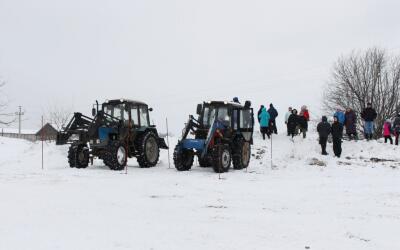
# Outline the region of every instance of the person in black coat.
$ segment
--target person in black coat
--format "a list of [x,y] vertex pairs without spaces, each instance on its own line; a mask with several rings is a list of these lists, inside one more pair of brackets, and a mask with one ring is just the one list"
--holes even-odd
[[399,143],[400,127],[400,111],[395,118],[393,122],[393,130],[395,137],[395,145],[397,145],[398,147]]
[[322,121],[318,124],[317,129],[319,136],[319,142],[321,146],[322,151],[322,155],[328,155],[327,151],[326,153],[326,149],[328,138],[328,137],[331,133],[331,125],[330,125],[326,116],[322,116]]
[[288,121],[288,129],[289,135],[293,136],[291,137],[293,138],[296,134],[296,127],[299,125],[298,120],[297,110],[295,109],[293,109],[292,114],[289,116]]
[[298,118],[298,125],[300,132],[301,133],[303,134],[303,138],[306,138],[306,134],[308,130],[308,123],[307,119],[304,115],[304,112],[301,112],[299,116],[298,114],[297,120]]
[[278,113],[276,109],[274,107],[272,103],[270,105],[270,109],[269,107],[268,112],[270,115],[270,132],[276,134],[277,134],[276,118],[278,117]]
[[345,122],[344,124],[346,128],[346,133],[351,141],[353,139],[357,140],[358,139],[357,130],[357,115],[351,108],[347,108],[345,114]]
[[333,128],[331,130],[333,142],[333,148],[335,156],[339,158],[341,157],[342,150],[341,143],[342,145],[343,131],[343,125],[339,122],[338,117],[334,116],[334,121],[331,127]]
[[367,109],[366,107],[361,114],[361,117],[364,121],[364,130],[365,136],[367,140],[372,140],[374,131],[374,121],[377,117],[377,113],[373,107],[372,109],[372,103],[368,103],[367,105]]
[[262,105],[261,105],[259,110],[258,111],[257,115],[258,121],[259,123],[261,119],[260,118],[260,113],[261,115],[263,108],[266,106]]

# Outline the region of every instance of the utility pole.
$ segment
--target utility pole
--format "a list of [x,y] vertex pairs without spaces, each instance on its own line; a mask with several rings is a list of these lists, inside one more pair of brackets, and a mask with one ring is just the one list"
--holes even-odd
[[24,112],[22,112],[22,106],[19,106],[19,111],[14,114],[17,115],[18,115],[18,121],[19,125],[18,130],[19,135],[21,135],[21,118],[23,114],[24,116]]

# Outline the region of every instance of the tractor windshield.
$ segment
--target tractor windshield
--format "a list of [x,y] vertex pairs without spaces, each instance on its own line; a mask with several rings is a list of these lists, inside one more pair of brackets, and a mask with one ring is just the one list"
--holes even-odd
[[220,107],[208,106],[210,107],[205,107],[204,109],[202,121],[203,125],[208,127],[212,125],[212,122],[216,119],[227,124],[230,124],[230,118],[227,107]]
[[105,113],[111,116],[120,120],[124,120],[124,119],[128,120],[129,118],[128,113],[125,111],[124,104],[120,104],[118,105],[104,105],[104,113]]

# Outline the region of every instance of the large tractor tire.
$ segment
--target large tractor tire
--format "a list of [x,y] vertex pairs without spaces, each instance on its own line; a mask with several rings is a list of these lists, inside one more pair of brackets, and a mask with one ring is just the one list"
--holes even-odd
[[107,152],[105,153],[103,161],[111,170],[119,171],[122,170],[126,167],[127,163],[127,154],[128,154],[126,146],[123,142],[115,141],[117,142],[111,142],[109,146],[107,148]]
[[194,160],[194,152],[190,150],[184,150],[182,149],[180,144],[178,144],[175,148],[173,157],[174,163],[175,166],[178,171],[189,171],[191,168],[193,164]]
[[222,145],[216,145],[213,150],[213,168],[216,173],[221,173],[228,172],[231,164],[232,158],[232,157],[229,146],[221,144]]
[[137,160],[140,167],[143,168],[148,168],[156,166],[159,160],[160,149],[159,148],[157,137],[153,132],[147,132],[142,136],[140,137],[138,142],[139,150],[139,156],[137,156]]
[[71,145],[68,152],[68,161],[71,168],[84,168],[88,167],[89,163],[89,150],[86,144],[81,144],[79,145]]
[[251,147],[250,143],[242,139],[238,139],[235,143],[234,145],[233,164],[234,169],[239,170],[246,168],[249,166],[251,155]]

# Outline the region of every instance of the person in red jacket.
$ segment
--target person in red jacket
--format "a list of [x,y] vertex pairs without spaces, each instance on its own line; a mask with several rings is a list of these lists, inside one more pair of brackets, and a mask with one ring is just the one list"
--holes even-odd
[[303,133],[303,138],[306,138],[306,134],[308,130],[308,123],[310,119],[309,110],[308,112],[307,105],[306,107],[305,105],[301,107],[301,110],[299,118],[300,122],[300,128],[302,135]]
[[302,106],[301,110],[303,113],[304,118],[308,121],[306,122],[310,121],[310,117],[309,112],[307,106],[303,105],[305,106]]

